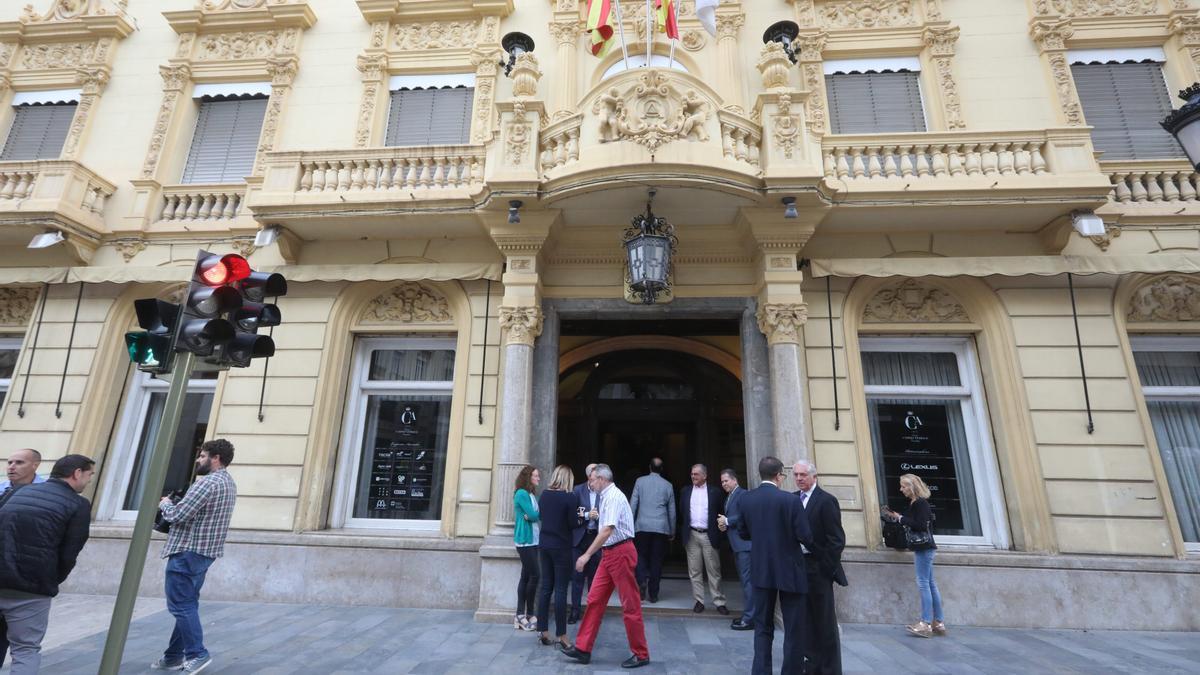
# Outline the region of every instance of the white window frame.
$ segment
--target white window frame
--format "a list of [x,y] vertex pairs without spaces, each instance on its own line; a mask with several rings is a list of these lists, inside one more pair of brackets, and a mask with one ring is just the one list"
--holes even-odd
[[[1131,352],[1200,352],[1200,336],[1192,335],[1173,335],[1171,336],[1130,336]],[[1140,377],[1138,383],[1142,390],[1143,398],[1147,404],[1153,401],[1200,402],[1200,387],[1141,386]],[[1186,552],[1200,555],[1200,542],[1184,542]],[[1160,452],[1157,447],[1157,437],[1152,425],[1149,432],[1155,439],[1155,450]]]
[[[902,386],[864,385],[866,398],[944,399],[951,398],[960,401],[981,527],[983,536],[937,535],[938,545],[993,549],[1008,549],[1011,544],[997,462],[982,385],[982,378],[974,352],[973,341],[970,337],[863,337],[859,338],[859,353],[876,352],[954,353],[957,361],[961,386]],[[872,457],[874,462],[877,449],[872,446]]]
[[[344,429],[337,467],[330,527],[335,529],[344,528],[379,530],[430,532],[441,531],[442,519],[431,520],[355,518],[352,514],[363,453],[362,446],[366,425],[367,399],[369,395],[449,395],[453,407],[454,374],[447,381],[368,381],[371,352],[379,350],[447,350],[455,352],[455,368],[457,368],[457,341],[454,337],[438,338],[408,337],[362,337],[357,339],[346,408]],[[433,479],[446,481],[447,461],[442,474]],[[442,495],[443,519],[446,493],[443,488]]]
[[[98,513],[98,520],[129,521],[136,520],[137,510],[126,510],[122,507],[128,490],[139,441],[142,436],[153,393],[169,391],[169,382],[135,370],[121,413],[119,432],[112,447],[113,459],[103,487],[103,497]],[[218,379],[190,379],[186,394],[214,393],[214,403],[210,412],[210,422],[216,411],[215,391]]]
[[[7,336],[0,336],[0,350],[14,350],[18,352],[18,361],[14,365],[14,376],[20,364],[19,357],[24,338],[20,336]],[[12,378],[0,378],[0,392],[4,392],[4,402],[6,405],[10,398],[9,394],[11,390]]]

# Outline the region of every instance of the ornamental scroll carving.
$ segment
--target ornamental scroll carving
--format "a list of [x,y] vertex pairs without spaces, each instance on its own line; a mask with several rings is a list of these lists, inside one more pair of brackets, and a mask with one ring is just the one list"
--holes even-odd
[[863,322],[868,323],[941,323],[970,322],[970,317],[959,301],[951,294],[938,288],[925,286],[920,280],[908,279],[897,284],[883,288],[876,293],[867,304],[863,313]]
[[1159,277],[1140,287],[1133,293],[1127,318],[1129,322],[1155,322],[1200,321],[1200,280],[1184,275],[1168,275]]
[[795,152],[800,136],[801,126],[799,116],[793,113],[791,109],[792,105],[791,96],[787,94],[780,94],[778,98],[778,114],[773,116],[773,131],[775,144],[782,152],[785,158],[791,159]]
[[480,29],[479,23],[472,21],[431,21],[433,22],[397,24],[394,28],[392,41],[395,47],[402,50],[417,50],[459,48],[468,48],[474,46],[478,41]]
[[954,54],[956,43],[960,33],[957,27],[925,28],[923,39],[930,51],[946,118],[946,124],[949,129],[962,129],[967,126],[962,118],[961,105],[953,72],[951,58]]
[[105,0],[54,0],[49,11],[43,15],[37,14],[31,4],[24,7],[21,17],[21,21],[27,23],[40,23],[60,21],[69,21],[81,18],[85,16],[102,16],[110,13],[123,13],[127,6],[128,0],[114,0],[107,8]]
[[249,31],[204,36],[200,41],[194,59],[199,61],[245,59],[254,58],[264,58],[276,53],[280,46],[280,34],[266,31],[257,32]]
[[709,138],[704,126],[711,114],[711,105],[694,90],[682,93],[665,73],[659,70],[651,70],[640,75],[636,84],[629,86],[623,93],[615,87],[600,95],[593,104],[592,111],[598,118],[600,141],[605,142],[628,140],[644,146],[653,152],[666,143],[677,140],[696,140],[704,142]]
[[64,68],[73,68],[103,60],[96,55],[97,47],[97,41],[74,43],[59,43],[28,45],[23,47],[20,62],[21,69],[34,70]]
[[1035,10],[1038,15],[1048,15],[1057,14],[1070,17],[1099,17],[1153,15],[1158,13],[1158,0],[1035,0]]
[[1043,21],[1035,23],[1031,29],[1031,35],[1045,56],[1051,71],[1052,79],[1064,120],[1068,126],[1082,126],[1084,122],[1082,108],[1074,84],[1066,54],[1066,41],[1072,37],[1074,30],[1067,19],[1058,21]]
[[207,11],[238,10],[241,9],[254,9],[266,6],[268,4],[284,4],[287,0],[253,0],[200,0],[198,3],[201,8]]
[[768,339],[769,345],[790,343],[799,345],[801,332],[808,318],[807,305],[803,303],[767,303],[759,306],[756,316],[759,329]]
[[24,326],[28,324],[39,294],[39,289],[35,287],[0,287],[0,325],[13,326]]
[[838,29],[885,28],[917,26],[918,22],[913,0],[839,0],[841,1],[821,3],[819,11],[824,27]]
[[501,306],[499,310],[499,324],[506,337],[506,344],[516,344],[532,346],[542,331],[543,325],[543,315],[539,307],[523,307]]
[[371,301],[365,309],[360,319],[361,323],[448,323],[453,320],[448,303],[444,297],[415,282],[407,282],[391,288]]

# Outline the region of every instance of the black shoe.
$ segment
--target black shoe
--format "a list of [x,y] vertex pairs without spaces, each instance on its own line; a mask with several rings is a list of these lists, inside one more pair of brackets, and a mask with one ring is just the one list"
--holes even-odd
[[648,597],[647,593],[647,589],[644,584],[639,586],[640,595],[641,601],[646,601]]
[[752,630],[754,626],[750,623],[743,622],[740,618],[733,621],[730,626],[732,630],[739,631],[745,631]]
[[567,622],[572,625],[578,623],[580,619],[580,611],[577,609],[570,609],[568,617]]
[[656,595],[649,595],[648,599],[650,603],[656,603],[659,601],[659,597]]
[[718,613],[724,616],[726,616],[730,614],[729,610],[728,610],[727,606],[718,606],[717,609]]
[[627,669],[638,668],[646,665],[650,663],[650,658],[643,659],[631,654],[631,657],[623,662],[622,661],[621,667]]
[[705,605],[701,602],[697,601],[693,608],[693,613],[703,613],[705,610]]
[[584,664],[590,663],[591,654],[592,653],[580,650],[574,646],[569,649],[562,651],[563,655],[579,663]]

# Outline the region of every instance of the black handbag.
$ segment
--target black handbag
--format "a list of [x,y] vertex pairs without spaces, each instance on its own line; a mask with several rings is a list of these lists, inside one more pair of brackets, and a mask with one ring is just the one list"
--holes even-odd
[[932,547],[932,534],[928,527],[925,531],[915,531],[906,525],[902,525],[904,535],[905,547],[910,550],[923,550]]
[[[164,534],[169,532],[171,523],[165,520],[160,507],[156,513],[153,529]],[[168,496],[173,503],[178,503],[184,495],[184,491],[176,490],[171,492]]]
[[898,550],[903,550],[907,549],[906,536],[908,530],[904,526],[897,522],[892,521],[881,517],[883,540],[886,547]]

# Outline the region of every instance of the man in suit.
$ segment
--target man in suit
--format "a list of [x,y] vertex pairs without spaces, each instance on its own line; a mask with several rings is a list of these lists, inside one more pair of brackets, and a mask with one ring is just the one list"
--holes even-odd
[[630,504],[635,520],[635,543],[638,554],[637,579],[642,599],[647,599],[652,603],[658,603],[663,560],[667,552],[668,542],[674,538],[676,513],[674,489],[670,483],[662,477],[663,459],[656,457],[651,460],[648,474],[637,479],[635,483]]
[[724,535],[718,527],[717,516],[724,511],[725,493],[707,481],[707,468],[702,464],[695,464],[690,473],[692,484],[681,489],[679,497],[680,523],[679,527],[688,563],[688,571],[695,603],[693,611],[699,614],[705,610],[704,576],[707,572],[709,590],[718,612],[723,615],[729,615],[725,597],[719,588],[721,579],[719,549],[724,541]]
[[[585,480],[575,487],[573,491],[585,511],[586,516],[581,525],[572,531],[574,554],[577,559],[590,547],[596,536],[598,528],[598,495],[589,488],[591,476],[596,464],[588,464],[585,470]],[[574,624],[579,621],[581,614],[580,608],[584,584],[590,587],[602,556],[602,551],[597,551],[596,555],[590,559],[583,572],[573,571],[571,594],[571,607],[568,613],[568,623]]]
[[802,547],[813,543],[805,511],[798,497],[781,489],[784,479],[784,465],[779,459],[767,456],[759,462],[760,485],[740,498],[738,503],[739,517],[737,529],[742,538],[753,541],[751,553],[751,577],[754,588],[754,656],[752,671],[754,675],[772,674],[772,646],[775,628],[774,619],[777,596],[784,623],[783,675],[802,673],[804,653],[807,577],[802,558]]
[[738,503],[747,491],[740,487],[736,473],[731,467],[721,471],[721,487],[727,494],[724,514],[718,516],[718,528],[726,534],[735,559],[735,563],[743,589],[743,615],[731,622],[731,629],[740,631],[753,629],[753,586],[751,582],[751,569],[750,554],[752,547],[751,542],[742,538],[736,529],[740,519]]
[[845,543],[839,503],[836,497],[821,489],[817,484],[817,469],[811,461],[799,460],[793,466],[793,474],[799,490],[795,494],[800,496],[813,538],[812,544],[804,553],[808,587],[807,603],[806,672],[827,675],[841,675],[841,667],[839,634],[832,586],[834,582],[842,586],[848,585],[840,560]]

